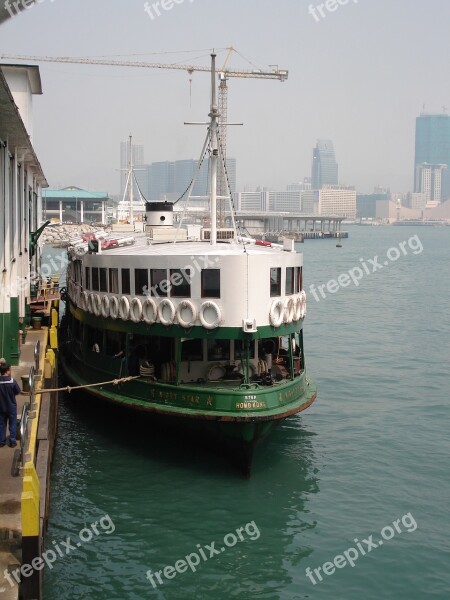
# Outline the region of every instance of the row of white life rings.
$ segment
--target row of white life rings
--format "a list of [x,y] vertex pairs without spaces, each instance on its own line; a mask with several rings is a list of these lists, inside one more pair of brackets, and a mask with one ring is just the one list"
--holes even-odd
[[284,302],[281,298],[274,300],[270,309],[269,318],[271,325],[276,328],[281,326],[283,323],[288,324],[293,322],[297,322],[304,319],[306,316],[306,294],[303,289],[300,294],[286,298]]
[[176,307],[170,298],[165,298],[157,305],[154,299],[149,297],[142,301],[136,297],[130,300],[125,296],[120,297],[105,295],[84,291],[72,297],[82,310],[88,311],[99,317],[119,319],[126,321],[130,319],[136,323],[143,321],[149,325],[159,322],[167,327],[176,323],[185,328],[192,328],[198,319],[203,327],[210,330],[215,329],[222,324],[222,316],[220,308],[215,302],[209,301],[203,302],[198,310],[190,300],[184,299]]

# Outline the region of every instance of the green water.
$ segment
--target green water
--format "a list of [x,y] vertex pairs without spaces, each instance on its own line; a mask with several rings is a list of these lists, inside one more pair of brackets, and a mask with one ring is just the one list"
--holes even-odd
[[[450,228],[350,227],[351,236],[338,250],[333,241],[310,241],[304,244],[308,312],[305,324],[305,340],[309,373],[319,387],[318,401],[306,412],[285,422],[257,451],[251,480],[245,480],[207,449],[194,447],[150,427],[148,423],[88,399],[65,398],[61,403],[59,434],[53,469],[50,520],[47,548],[68,537],[77,542],[77,532],[108,515],[98,533],[45,570],[45,600],[215,599],[417,600],[450,598],[449,372],[450,351]],[[391,540],[331,574],[313,584],[304,571],[317,569],[360,542],[373,534],[373,540],[381,540],[380,531],[410,512]],[[336,278],[377,255],[389,265],[362,278],[358,287],[351,285],[316,301],[309,290]],[[206,554],[194,572],[190,569],[153,587],[145,573],[164,569],[200,549]],[[388,261],[385,252],[418,234],[424,252],[414,254],[409,245],[397,261]],[[230,547],[210,558],[206,545],[224,548],[224,537],[242,527],[243,541],[227,536]]]

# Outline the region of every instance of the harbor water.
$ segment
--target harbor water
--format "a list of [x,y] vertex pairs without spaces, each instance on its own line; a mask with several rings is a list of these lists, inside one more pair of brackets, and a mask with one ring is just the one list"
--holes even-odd
[[[450,494],[449,456],[450,266],[450,227],[355,227],[350,227],[350,237],[337,249],[335,240],[308,241],[298,247],[304,254],[304,287],[309,298],[304,330],[308,374],[318,386],[318,400],[305,413],[287,420],[257,449],[251,479],[244,479],[221,457],[166,432],[154,429],[147,419],[98,403],[87,396],[68,395],[61,399],[58,439],[53,467],[48,548],[55,550],[55,558],[45,569],[45,600],[140,600],[146,598],[170,600],[303,600],[447,600],[450,596],[449,542],[450,538],[449,502]],[[46,249],[44,262],[61,251]]]

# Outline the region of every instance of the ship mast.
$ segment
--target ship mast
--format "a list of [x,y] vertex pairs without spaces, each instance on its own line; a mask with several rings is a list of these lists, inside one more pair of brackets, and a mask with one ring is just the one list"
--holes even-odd
[[211,148],[210,171],[211,190],[210,209],[211,231],[210,243],[214,246],[217,242],[217,193],[218,149],[218,111],[216,89],[216,77],[215,64],[216,54],[211,54],[211,94],[210,129]]
[[132,145],[132,137],[130,134],[129,139],[129,162],[128,166],[129,194],[130,218],[130,224],[134,226],[133,203],[133,168]]

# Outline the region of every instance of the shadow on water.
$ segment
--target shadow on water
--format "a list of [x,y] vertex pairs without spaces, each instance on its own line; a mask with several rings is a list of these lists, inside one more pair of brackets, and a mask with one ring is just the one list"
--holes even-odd
[[[81,392],[74,392],[64,395],[63,401],[78,423],[82,424],[91,439],[101,439],[103,444],[121,447],[126,446],[126,451],[157,461],[162,464],[175,464],[180,468],[186,466],[190,468],[195,464],[197,471],[207,473],[221,471],[221,475],[234,478],[242,475],[228,459],[221,444],[212,444],[210,438],[192,432],[183,430],[181,421],[175,428],[172,420],[161,420],[148,413],[138,413],[129,408],[116,405]],[[273,429],[269,435],[256,446],[252,469],[252,476],[263,476],[265,471],[277,468],[280,463],[288,457],[296,461],[309,455],[304,452],[309,436],[314,435],[302,427],[301,417],[291,417]],[[306,462],[302,466],[302,471],[306,471],[310,465]]]
[[150,414],[134,411],[130,408],[114,405],[107,401],[92,397],[84,393],[74,392],[64,396],[64,402],[77,422],[82,423],[88,436],[99,441],[99,445],[108,445],[114,452],[114,447],[121,448],[125,447],[127,453],[136,455],[159,463],[162,468],[169,465],[177,465],[178,469],[184,466],[191,468],[194,463],[197,469],[206,474],[220,468],[224,476],[236,477],[237,471],[218,451],[213,454],[203,452],[208,442],[201,438],[193,438],[192,434],[185,432],[179,427],[175,428],[168,422],[160,419],[156,419]]
[[[94,510],[108,511],[117,526],[114,536],[102,538],[102,553],[88,549],[65,562],[61,561],[46,578],[46,599],[76,599],[81,586],[89,600],[159,598],[166,600],[224,600],[233,599],[284,600],[305,598],[303,581],[294,596],[285,591],[304,578],[304,560],[313,552],[312,537],[317,524],[307,507],[312,495],[319,493],[317,461],[314,448],[315,434],[304,424],[302,416],[292,417],[281,424],[256,449],[251,479],[242,478],[225,458],[212,453],[202,444],[134,412],[94,399],[88,395],[71,393],[61,398],[60,433],[52,491],[51,533],[57,540],[78,530],[80,518],[88,522]],[[154,590],[144,576],[148,568],[158,570],[195,551],[197,542],[204,545],[221,537],[252,520],[258,525],[260,538],[239,543],[200,566],[196,573],[181,574]]]

